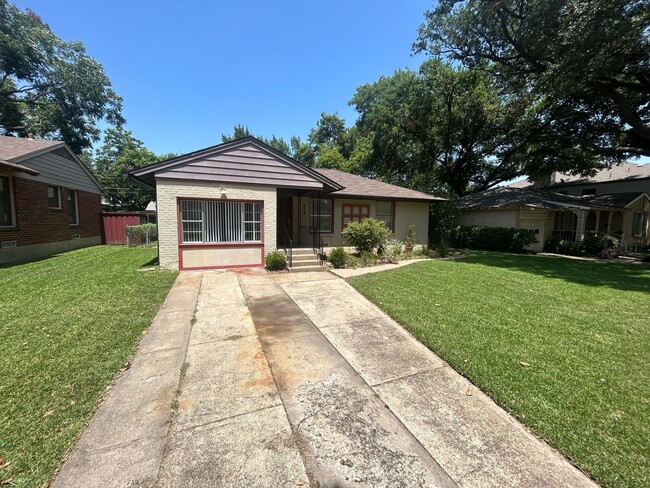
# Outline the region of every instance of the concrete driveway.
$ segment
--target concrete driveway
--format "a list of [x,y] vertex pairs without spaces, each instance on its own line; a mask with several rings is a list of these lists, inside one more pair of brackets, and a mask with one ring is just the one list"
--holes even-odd
[[374,487],[411,486],[533,486],[597,486],[555,451],[528,431],[339,277],[327,272],[271,274],[257,270],[182,273],[142,341],[132,365],[116,382],[54,481],[54,487],[194,487],[367,486]]

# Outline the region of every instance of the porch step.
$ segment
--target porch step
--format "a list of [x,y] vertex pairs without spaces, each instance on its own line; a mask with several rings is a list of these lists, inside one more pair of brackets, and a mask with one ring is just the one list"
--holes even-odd
[[296,261],[295,256],[292,263],[292,268],[299,268],[306,267],[319,266],[320,268],[320,262],[318,259],[314,258],[309,259],[297,260]]
[[318,262],[319,261],[317,257],[313,253],[311,254],[305,254],[295,255],[295,253],[292,257],[294,262],[299,261],[314,261]]
[[289,270],[294,273],[297,272],[325,272],[327,271],[327,267],[318,265],[314,265],[306,266],[295,267],[295,262],[293,267]]
[[308,255],[311,256],[315,256],[313,249],[309,248],[294,248],[292,251],[293,256],[304,256]]

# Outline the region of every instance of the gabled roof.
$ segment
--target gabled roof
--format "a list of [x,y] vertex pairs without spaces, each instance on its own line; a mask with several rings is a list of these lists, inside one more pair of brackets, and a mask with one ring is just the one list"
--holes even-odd
[[[650,178],[650,163],[642,164],[637,164],[626,162],[613,166],[609,169],[604,169],[599,171],[593,176],[582,176],[556,172],[551,175],[551,184],[546,188],[554,188],[567,187],[579,185],[605,183],[617,181],[631,181]],[[507,185],[512,188],[526,188],[534,185],[526,179],[522,179]]]
[[156,179],[174,179],[230,182],[310,189],[332,191],[341,190],[342,186],[319,173],[257,139],[251,136],[199,150],[131,171],[129,175],[147,185],[154,188]]
[[466,210],[493,209],[516,209],[526,207],[544,209],[580,208],[623,208],[647,193],[640,192],[596,195],[590,195],[581,197],[564,195],[541,189],[525,188],[498,187],[488,190],[468,195],[459,199],[459,208]]
[[30,167],[28,160],[45,153],[62,151],[65,156],[63,157],[78,165],[87,175],[97,187],[100,190],[104,190],[97,179],[86,166],[63,141],[46,140],[4,136],[0,136],[0,165],[6,169],[16,172],[23,172],[32,176],[36,176],[41,173]]
[[0,136],[0,159],[8,161],[16,162],[59,147],[65,147],[65,143],[61,141],[57,141],[37,139],[32,139],[4,136]]
[[423,201],[445,201],[445,198],[435,197],[428,194],[356,175],[334,169],[316,168],[317,172],[338,183],[345,188],[331,194],[336,197],[363,197],[395,199],[400,200]]

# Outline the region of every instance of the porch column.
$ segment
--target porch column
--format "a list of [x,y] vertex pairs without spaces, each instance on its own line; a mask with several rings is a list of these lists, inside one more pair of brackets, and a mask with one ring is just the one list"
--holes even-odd
[[578,209],[573,211],[577,215],[576,232],[576,242],[581,242],[584,240],[585,234],[586,217],[587,211],[583,209]]
[[600,210],[597,210],[596,213],[595,233],[595,235],[598,235],[599,233],[600,224],[601,212]]
[[612,219],[613,221],[614,211],[610,209],[609,213],[607,230],[607,234],[611,236]]

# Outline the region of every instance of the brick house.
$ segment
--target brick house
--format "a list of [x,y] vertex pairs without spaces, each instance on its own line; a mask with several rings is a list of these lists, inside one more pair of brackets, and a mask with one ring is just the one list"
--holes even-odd
[[418,244],[427,243],[429,209],[431,202],[444,200],[417,191],[330,169],[310,168],[252,137],[237,140],[200,150],[132,171],[131,176],[156,190],[160,265],[176,269],[203,269],[263,265],[265,253],[290,246],[319,253],[329,247],[347,245],[340,233],[347,223],[373,217],[386,222],[394,239],[404,240],[409,226],[414,224]]
[[101,240],[100,217],[102,189],[98,182],[85,166],[63,142],[0,136],[0,263],[27,261],[73,249],[100,244]]

